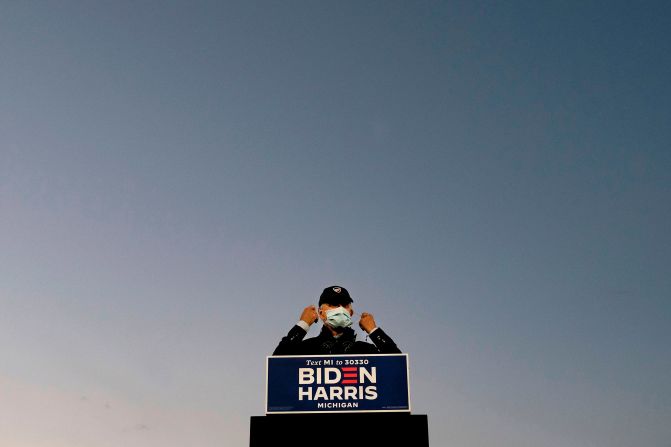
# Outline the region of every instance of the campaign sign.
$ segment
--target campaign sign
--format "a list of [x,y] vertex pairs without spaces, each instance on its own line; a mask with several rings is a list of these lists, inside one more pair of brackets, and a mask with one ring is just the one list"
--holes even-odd
[[408,354],[373,354],[367,355],[286,356],[267,356],[266,405],[266,414],[283,413],[356,412],[410,412],[408,366]]

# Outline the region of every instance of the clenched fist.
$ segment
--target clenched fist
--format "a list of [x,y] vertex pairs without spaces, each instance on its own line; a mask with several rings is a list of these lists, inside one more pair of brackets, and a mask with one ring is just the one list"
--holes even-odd
[[370,332],[377,327],[373,315],[369,313],[365,312],[364,311],[361,315],[359,323],[360,327],[367,333],[371,333]]
[[309,325],[311,325],[316,322],[318,321],[318,314],[315,306],[314,305],[310,305],[305,308],[302,313],[300,319]]

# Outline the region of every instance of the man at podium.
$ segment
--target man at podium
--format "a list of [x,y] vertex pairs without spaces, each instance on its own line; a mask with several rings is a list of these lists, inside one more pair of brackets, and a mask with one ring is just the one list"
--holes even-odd
[[[280,342],[272,355],[303,355],[356,354],[392,354],[401,352],[394,342],[381,328],[377,327],[373,315],[363,312],[358,325],[367,333],[374,344],[356,340],[356,334],[351,327],[354,313],[352,306],[353,301],[349,293],[345,288],[338,286],[334,286],[325,288],[320,297],[317,308],[313,305],[306,307],[303,311],[298,322]],[[304,340],[310,326],[320,319],[324,322],[321,331],[318,336]]]

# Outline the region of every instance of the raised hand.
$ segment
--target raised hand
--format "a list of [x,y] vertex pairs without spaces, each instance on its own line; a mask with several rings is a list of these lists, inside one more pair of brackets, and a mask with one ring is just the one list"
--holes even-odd
[[364,311],[361,315],[359,323],[360,327],[367,333],[369,333],[374,329],[377,327],[376,323],[372,314],[365,312]]
[[318,321],[318,315],[316,307],[317,306],[311,305],[305,308],[302,313],[300,319],[309,325],[310,325]]

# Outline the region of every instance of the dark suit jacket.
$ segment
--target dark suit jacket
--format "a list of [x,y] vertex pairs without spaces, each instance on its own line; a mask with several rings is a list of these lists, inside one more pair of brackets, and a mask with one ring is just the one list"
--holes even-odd
[[296,324],[281,341],[272,354],[277,356],[282,355],[359,354],[388,354],[401,352],[394,342],[381,328],[377,328],[373,333],[369,335],[374,344],[356,340],[356,333],[350,328],[346,328],[340,337],[333,337],[331,333],[326,327],[322,327],[322,331],[318,336],[304,340],[307,332]]

